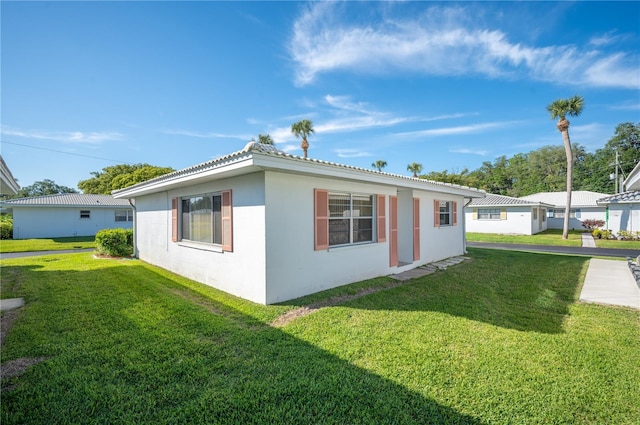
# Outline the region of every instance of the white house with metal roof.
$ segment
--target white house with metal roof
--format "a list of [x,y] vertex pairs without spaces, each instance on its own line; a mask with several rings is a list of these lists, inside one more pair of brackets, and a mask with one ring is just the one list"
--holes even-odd
[[621,231],[634,232],[640,232],[640,161],[630,173],[623,183],[626,192],[605,197],[598,200],[598,205],[606,207],[606,224],[605,228],[617,233]]
[[19,185],[13,176],[10,170],[1,155],[0,157],[0,195],[15,195],[20,189]]
[[12,199],[0,203],[4,207],[13,209],[13,239],[20,239],[68,237],[79,236],[94,236],[99,230],[113,228],[132,228],[133,222],[133,209],[130,203],[125,199],[116,199],[109,195],[77,194],[58,194],[33,197]]
[[429,263],[466,253],[463,214],[464,201],[486,195],[483,191],[461,186],[435,182],[290,155],[271,146],[250,142],[243,150],[114,192],[115,199],[132,199],[135,205],[135,251],[140,259],[232,294],[261,304],[273,304],[360,280],[397,273]]
[[466,232],[533,235],[547,229],[547,212],[553,205],[535,201],[531,201],[507,196],[492,194],[487,194],[486,198],[475,198],[465,208]]
[[[606,220],[606,208],[602,205],[598,205],[597,201],[610,195],[589,191],[572,191],[571,209],[570,216],[570,224],[569,228],[573,230],[583,230],[582,221],[588,219]],[[522,197],[518,199],[544,203],[554,206],[548,210],[548,229],[563,229],[566,203],[566,191],[564,192],[542,192]]]

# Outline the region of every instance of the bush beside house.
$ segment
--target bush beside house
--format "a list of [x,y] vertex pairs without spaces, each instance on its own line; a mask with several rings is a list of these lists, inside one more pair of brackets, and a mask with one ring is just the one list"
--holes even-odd
[[97,253],[101,255],[119,257],[127,257],[133,254],[133,229],[118,229],[105,229],[97,232],[95,239]]
[[13,235],[13,222],[11,216],[3,213],[0,217],[0,239],[12,239]]

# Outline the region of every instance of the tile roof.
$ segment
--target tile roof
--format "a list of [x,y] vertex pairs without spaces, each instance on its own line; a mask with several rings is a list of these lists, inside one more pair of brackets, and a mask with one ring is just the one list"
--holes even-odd
[[[586,191],[572,191],[572,199],[571,201],[572,207],[597,207],[597,200],[609,196],[608,194]],[[537,201],[553,205],[557,207],[565,206],[566,202],[566,191],[561,192],[543,192],[521,197],[520,199],[532,201]]]
[[640,190],[634,190],[636,191],[631,191],[609,196],[598,200],[598,203],[608,204],[613,203],[640,203]]
[[487,194],[485,198],[474,198],[472,202],[467,207],[492,206],[529,206],[540,205],[541,202],[506,196],[494,194]]
[[56,194],[54,195],[48,195],[24,198],[19,198],[3,201],[2,205],[7,207],[20,206],[69,206],[92,207],[125,207],[132,208],[127,199],[116,199],[109,195],[81,194]]
[[373,175],[386,176],[407,181],[423,183],[427,185],[463,190],[478,197],[484,197],[485,191],[478,189],[465,186],[428,180],[394,174],[337,163],[311,158],[304,158],[281,151],[272,145],[261,144],[253,141],[246,144],[243,149],[211,160],[206,162],[154,178],[144,182],[119,190],[112,192],[115,196],[128,196],[124,193],[130,193],[143,188],[202,173],[240,161],[255,153],[312,164],[319,164],[325,166],[336,168],[356,171]]

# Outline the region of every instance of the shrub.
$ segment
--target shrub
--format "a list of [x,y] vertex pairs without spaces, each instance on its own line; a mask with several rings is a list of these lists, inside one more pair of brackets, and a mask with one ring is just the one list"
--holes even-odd
[[105,229],[97,232],[95,239],[97,253],[101,255],[105,255],[123,257],[133,255],[133,230],[117,228],[115,229]]
[[602,237],[602,231],[600,229],[596,228],[597,229],[593,229],[592,234],[593,237],[596,238],[601,239]]
[[596,228],[602,227],[605,225],[605,221],[597,219],[586,219],[581,222],[583,227],[587,229],[592,230]]
[[0,239],[12,239],[13,235],[13,226],[12,215],[4,213],[0,215]]
[[612,232],[609,230],[602,230],[601,233],[601,238],[604,239],[611,239],[612,237]]

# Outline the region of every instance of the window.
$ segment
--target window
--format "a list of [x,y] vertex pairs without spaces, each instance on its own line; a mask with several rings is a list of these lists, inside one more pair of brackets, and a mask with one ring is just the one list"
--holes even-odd
[[543,223],[544,222],[546,222],[547,214],[547,213],[546,209],[541,209],[541,214]]
[[434,227],[449,226],[457,226],[457,202],[453,201],[444,201],[435,199],[434,202]]
[[439,201],[438,203],[439,207],[438,211],[439,215],[439,222],[440,226],[451,225],[452,223],[451,214],[452,216],[452,209],[451,202],[447,201]]
[[[565,209],[563,208],[561,209],[556,209],[550,210],[550,213],[552,213],[552,217],[555,218],[564,218],[565,216]],[[576,213],[578,212],[579,214],[579,210],[574,209],[570,209],[570,218],[576,218]]]
[[80,210],[80,219],[90,219],[90,210]]
[[[223,250],[232,251],[231,237],[232,231],[231,214],[232,210],[231,197],[231,190],[218,193],[181,198],[179,208],[177,197],[172,202],[172,241],[182,240],[217,245],[222,245]],[[181,233],[178,239],[178,229]]]
[[353,244],[373,241],[373,220],[374,214],[373,207],[374,203],[373,196],[369,195],[345,193],[329,193],[328,199],[329,213],[328,221],[329,229],[329,246]]
[[132,222],[133,220],[133,211],[131,210],[115,210],[115,221],[118,222]]
[[478,219],[481,220],[499,220],[501,217],[501,210],[499,209],[478,209]]
[[533,220],[537,220],[538,214],[538,210],[537,208],[533,208],[532,213],[532,218]]

